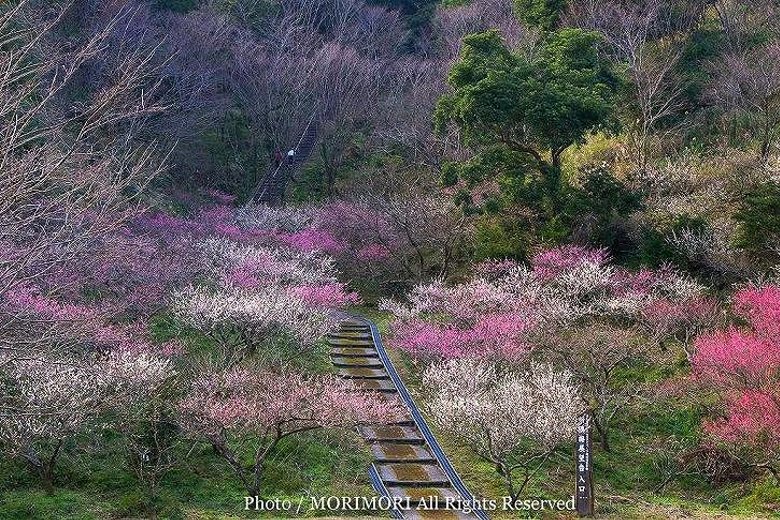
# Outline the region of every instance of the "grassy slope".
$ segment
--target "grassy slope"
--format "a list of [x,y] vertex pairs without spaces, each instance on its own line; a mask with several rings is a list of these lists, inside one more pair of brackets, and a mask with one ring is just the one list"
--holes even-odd
[[[77,520],[136,518],[149,518],[146,502],[133,475],[126,470],[120,447],[105,438],[105,444],[92,454],[85,451],[61,462],[56,492],[52,496],[44,493],[23,467],[7,462],[0,464],[0,519]],[[271,498],[290,498],[296,506],[301,496],[364,495],[372,493],[365,474],[369,456],[358,448],[361,439],[351,435],[340,438],[319,433],[292,440],[272,463],[267,474],[266,488]],[[195,450],[180,468],[170,473],[163,481],[159,509],[161,518],[196,518],[211,519],[277,517],[278,514],[265,515],[254,512],[242,512],[244,491],[222,461],[212,453],[210,447],[204,446]]]

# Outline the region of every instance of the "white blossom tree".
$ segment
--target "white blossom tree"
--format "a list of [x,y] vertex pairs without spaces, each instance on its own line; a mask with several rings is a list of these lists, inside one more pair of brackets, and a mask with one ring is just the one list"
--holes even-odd
[[53,491],[56,464],[68,444],[83,434],[88,434],[111,425],[107,412],[125,409],[130,404],[144,399],[155,391],[160,382],[171,376],[173,371],[168,361],[145,354],[115,352],[108,355],[83,360],[63,359],[16,359],[2,364],[0,376],[0,445],[8,455],[22,459],[39,478],[47,491]]
[[432,365],[424,373],[423,382],[433,392],[426,404],[426,409],[435,425],[495,467],[513,500],[521,494],[531,480],[561,445],[574,441],[578,416],[584,411],[578,388],[570,372],[558,372],[548,365],[533,364],[528,372],[502,372],[492,364],[472,359],[463,358]]

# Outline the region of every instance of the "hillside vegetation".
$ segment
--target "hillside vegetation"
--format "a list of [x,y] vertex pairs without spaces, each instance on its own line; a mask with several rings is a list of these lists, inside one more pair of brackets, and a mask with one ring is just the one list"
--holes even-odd
[[[480,497],[569,499],[574,489],[576,422],[586,413],[592,422],[597,518],[767,518],[780,516],[780,3],[766,0],[8,0],[0,4],[0,518],[66,520],[152,518],[181,519],[324,516],[338,512],[294,510],[308,496],[371,496],[370,453],[355,426],[399,421],[401,404],[336,376],[325,340],[347,311],[371,317],[379,324],[395,364],[463,480]],[[293,511],[244,511],[244,495],[292,502]],[[254,198],[275,171],[286,176],[266,205]],[[492,518],[521,518],[519,511],[495,511]],[[541,518],[570,518],[571,512],[547,512]],[[355,510],[348,517],[387,513]]]

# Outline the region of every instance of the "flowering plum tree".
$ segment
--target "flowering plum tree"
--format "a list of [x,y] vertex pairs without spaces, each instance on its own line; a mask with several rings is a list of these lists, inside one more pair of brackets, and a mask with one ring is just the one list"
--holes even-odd
[[[172,298],[172,311],[182,322],[201,331],[214,340],[222,349],[228,364],[235,362],[248,353],[256,353],[261,345],[286,337],[292,338],[297,348],[291,355],[296,355],[314,348],[322,337],[335,325],[327,312],[307,305],[303,298],[291,294],[276,287],[268,287],[263,292],[237,288],[214,291],[201,286],[194,286],[175,293]],[[277,351],[268,353],[285,359],[285,352]]]
[[395,319],[391,325],[395,345],[417,357],[492,357],[517,360],[529,351],[528,335],[560,330],[593,320],[614,320],[625,323],[639,323],[651,316],[648,309],[660,311],[660,302],[665,302],[683,316],[674,323],[682,328],[689,313],[698,312],[700,308],[694,302],[703,301],[703,286],[669,269],[633,272],[611,265],[604,251],[575,246],[564,246],[539,253],[531,259],[529,267],[510,261],[484,263],[477,267],[475,277],[455,286],[447,286],[440,282],[419,285],[410,292],[406,305],[391,301],[381,301],[381,306],[394,314]]
[[647,362],[654,358],[654,345],[640,337],[635,330],[616,327],[600,323],[593,323],[567,331],[558,330],[542,331],[533,341],[539,350],[538,354],[548,360],[566,367],[580,384],[583,397],[602,446],[605,451],[610,451],[609,434],[611,423],[616,414],[623,411],[641,393],[642,387],[637,381],[628,380],[621,371],[640,363]]
[[432,394],[426,405],[431,418],[436,425],[463,445],[494,466],[506,484],[508,493],[514,500],[523,492],[529,482],[560,445],[572,441],[575,435],[577,419],[583,410],[578,388],[571,373],[554,371],[550,366],[533,364],[528,372],[508,372],[497,369],[495,365],[484,360],[456,359],[431,365],[425,372],[423,378],[424,384],[432,389]]
[[8,455],[22,458],[39,477],[47,490],[53,490],[54,469],[59,458],[68,443],[74,440],[76,436],[110,426],[106,412],[123,409],[128,403],[138,401],[153,393],[161,382],[172,375],[172,367],[168,361],[147,354],[117,351],[112,354],[84,359],[14,359],[2,364],[0,375],[2,386],[0,401],[0,444]]
[[[393,408],[371,393],[357,390],[353,383],[330,376],[308,377],[294,373],[278,373],[240,368],[233,368],[225,371],[203,374],[193,381],[190,391],[179,406],[183,428],[197,439],[210,443],[218,454],[224,458],[250,495],[261,495],[264,466],[268,458],[286,437],[321,428],[353,427],[358,424],[394,421]],[[241,459],[244,453],[252,453],[248,464]]]
[[446,277],[452,270],[457,251],[466,243],[468,221],[447,197],[418,193],[419,189],[402,186],[387,193],[368,192],[351,200],[342,200],[327,204],[318,210],[314,226],[329,233],[342,247],[333,251],[334,256],[347,271],[373,278],[386,286],[390,280],[397,283],[408,280],[419,281],[433,277]]
[[290,208],[281,209],[249,205],[237,210],[218,204],[201,210],[192,220],[159,216],[155,217],[158,226],[168,230],[165,235],[175,237],[184,234],[195,243],[195,255],[200,265],[199,272],[205,275],[211,284],[192,286],[174,291],[170,301],[174,315],[183,323],[199,330],[214,340],[230,364],[250,353],[257,353],[260,346],[272,346],[258,353],[268,355],[269,361],[285,361],[303,352],[311,351],[334,323],[329,316],[329,308],[359,303],[361,298],[338,279],[334,259],[326,253],[341,250],[327,232],[313,227],[313,210]]
[[724,407],[722,418],[704,422],[704,430],[723,444],[733,448],[743,461],[771,472],[780,483],[780,333],[780,287],[772,285],[742,289],[734,297],[734,311],[748,322],[748,328],[730,328],[726,330],[702,335],[695,341],[696,351],[693,359],[694,377],[714,389],[721,395]]

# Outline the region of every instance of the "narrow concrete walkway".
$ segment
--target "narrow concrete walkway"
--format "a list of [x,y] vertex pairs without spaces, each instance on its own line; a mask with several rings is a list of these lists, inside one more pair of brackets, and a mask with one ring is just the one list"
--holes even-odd
[[[386,354],[376,327],[368,319],[346,318],[341,321],[339,330],[329,335],[328,340],[331,347],[331,358],[338,374],[350,379],[363,388],[397,396],[406,407],[405,416],[399,422],[389,425],[362,427],[359,432],[370,445],[374,458],[371,474],[373,484],[380,495],[408,499],[413,509],[393,511],[394,517],[413,520],[422,519],[488,519],[483,511],[466,513],[459,509],[457,503],[463,500],[471,502],[473,498],[447,459],[424,420]],[[431,510],[430,505],[438,499],[440,510]],[[451,508],[445,508],[449,499]]]

